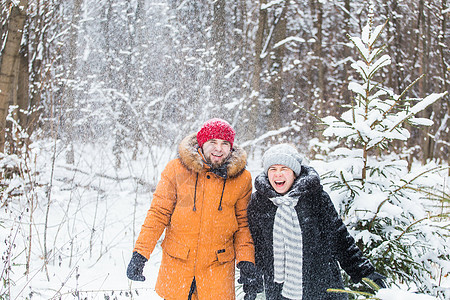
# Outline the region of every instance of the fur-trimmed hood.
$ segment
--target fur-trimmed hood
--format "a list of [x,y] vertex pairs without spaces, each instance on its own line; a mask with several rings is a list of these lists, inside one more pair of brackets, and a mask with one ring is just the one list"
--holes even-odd
[[[194,172],[198,173],[209,166],[205,164],[202,157],[198,151],[199,147],[196,136],[196,133],[192,133],[183,139],[180,143],[178,147],[178,155],[182,164],[188,169]],[[227,175],[230,179],[236,177],[244,171],[246,167],[247,161],[247,155],[246,151],[242,148],[235,144],[234,144],[229,157],[227,161]]]

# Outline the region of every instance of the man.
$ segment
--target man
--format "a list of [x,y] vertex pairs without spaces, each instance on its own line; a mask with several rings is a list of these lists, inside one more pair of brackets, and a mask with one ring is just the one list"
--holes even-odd
[[235,131],[226,121],[219,119],[211,119],[205,123],[199,131],[186,137],[179,145],[178,150],[179,157],[169,162],[162,174],[153,197],[151,205],[134,248],[133,255],[127,270],[127,276],[132,280],[144,281],[142,270],[162,233],[166,230],[162,244],[163,254],[156,285],[156,292],[162,297],[169,300],[176,299],[212,299],[216,300],[235,299],[235,259],[241,270],[240,282],[244,283],[244,288],[251,293],[255,288],[254,248],[247,221],[247,206],[250,199],[252,186],[250,173],[245,169],[247,156],[245,151],[234,144]]

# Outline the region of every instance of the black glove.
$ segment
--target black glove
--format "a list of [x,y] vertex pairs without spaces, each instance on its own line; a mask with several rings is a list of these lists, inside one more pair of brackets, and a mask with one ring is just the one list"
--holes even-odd
[[385,282],[386,277],[385,276],[380,274],[376,272],[374,272],[365,277],[367,278],[374,282],[376,284],[381,288],[386,288],[387,286]]
[[240,278],[238,279],[238,283],[243,284],[243,288],[245,295],[243,300],[255,300],[257,293],[263,292],[263,281],[261,273],[257,269],[255,265],[251,262],[245,261],[240,261],[237,266],[240,270]]
[[144,266],[147,261],[147,259],[142,255],[137,252],[133,252],[133,254],[129,264],[127,268],[127,276],[130,280],[139,281],[145,281],[145,276],[142,275]]

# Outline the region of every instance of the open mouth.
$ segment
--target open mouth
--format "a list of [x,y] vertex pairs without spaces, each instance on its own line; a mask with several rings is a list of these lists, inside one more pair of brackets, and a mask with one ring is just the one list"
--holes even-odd
[[285,182],[286,181],[274,181],[274,182],[277,187],[281,187],[284,186]]
[[212,153],[211,155],[215,157],[220,158],[224,155],[222,154],[216,154]]

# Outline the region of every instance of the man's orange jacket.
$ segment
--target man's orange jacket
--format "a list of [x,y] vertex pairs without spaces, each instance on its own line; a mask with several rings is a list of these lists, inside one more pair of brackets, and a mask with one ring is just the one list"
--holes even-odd
[[162,173],[145,220],[135,246],[134,250],[148,259],[165,228],[166,230],[162,244],[163,254],[156,285],[156,292],[165,299],[187,299],[191,284],[195,276],[197,288],[197,297],[201,300],[235,299],[235,262],[246,261],[254,262],[254,247],[247,221],[247,206],[250,199],[252,186],[250,173],[245,169],[247,156],[243,149],[235,145],[229,158],[224,178],[212,172],[205,163],[197,144],[196,135],[192,134],[185,138],[178,147],[179,158],[170,161]]

